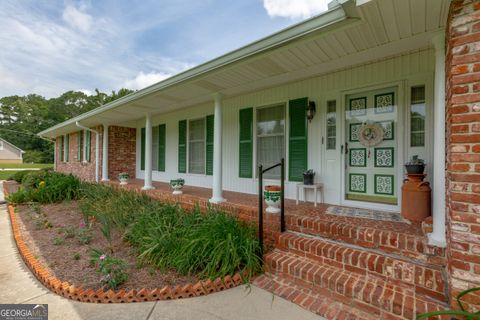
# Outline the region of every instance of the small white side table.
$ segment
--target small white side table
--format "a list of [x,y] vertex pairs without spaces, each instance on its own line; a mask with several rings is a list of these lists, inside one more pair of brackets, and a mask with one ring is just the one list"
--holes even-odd
[[320,191],[321,199],[321,203],[325,202],[324,201],[323,188],[323,183],[317,183],[310,185],[306,185],[302,183],[300,183],[296,185],[296,203],[298,206],[299,200],[299,190],[303,188],[303,202],[307,201],[306,200],[306,189],[313,189],[315,195],[314,205],[316,208],[317,204],[317,199],[318,191]]

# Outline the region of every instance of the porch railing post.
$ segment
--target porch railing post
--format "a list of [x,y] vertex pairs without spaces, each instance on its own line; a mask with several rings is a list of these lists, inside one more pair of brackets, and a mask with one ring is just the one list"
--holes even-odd
[[285,232],[285,217],[284,202],[285,196],[284,198],[285,190],[285,161],[283,157],[281,160],[281,223],[281,228],[280,228],[282,233]]
[[259,165],[258,169],[258,173],[259,177],[258,176],[259,186],[259,225],[258,225],[260,252],[261,257],[263,257],[263,165]]

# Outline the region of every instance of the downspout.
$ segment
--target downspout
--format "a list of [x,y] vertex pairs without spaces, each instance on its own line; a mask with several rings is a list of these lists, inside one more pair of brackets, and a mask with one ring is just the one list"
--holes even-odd
[[86,130],[95,133],[96,137],[95,143],[96,141],[95,152],[95,180],[98,184],[99,180],[99,132],[95,130],[89,128],[82,125],[81,125],[79,121],[76,121],[76,126],[84,130]]

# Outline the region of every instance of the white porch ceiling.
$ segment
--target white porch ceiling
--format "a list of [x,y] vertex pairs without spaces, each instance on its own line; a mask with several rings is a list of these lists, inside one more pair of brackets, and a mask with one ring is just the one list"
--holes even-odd
[[[214,100],[211,95],[220,91],[226,98],[330,72],[351,66],[414,50],[431,46],[430,41],[433,35],[444,30],[446,22],[450,0],[367,0],[359,1],[349,0],[343,1],[342,7],[345,17],[308,34],[222,66],[211,71],[194,76],[130,100],[113,108],[104,111],[100,109],[89,116],[73,120],[80,120],[83,125],[94,126],[107,122],[127,126],[135,126],[135,120],[145,117],[145,113],[159,114]],[[63,125],[57,126],[44,132],[44,136],[52,137],[72,131],[78,130],[73,123],[67,122]]]

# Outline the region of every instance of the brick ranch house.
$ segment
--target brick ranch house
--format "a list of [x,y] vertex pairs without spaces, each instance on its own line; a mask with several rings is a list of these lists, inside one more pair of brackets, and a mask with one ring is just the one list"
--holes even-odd
[[[284,157],[286,162],[285,198],[293,200],[304,170],[314,169],[316,182],[323,183],[325,204],[317,208],[291,205],[287,207],[287,232],[277,235],[277,248],[266,257],[279,287],[311,293],[302,299],[282,291],[281,295],[330,318],[335,316],[322,309],[320,298],[330,299],[352,314],[371,314],[385,318],[412,318],[415,313],[455,304],[453,297],[462,290],[480,285],[480,0],[338,0],[331,2],[326,12],[39,133],[56,141],[55,169],[92,181],[116,180],[119,172],[126,172],[147,190],[176,178],[184,178],[187,186],[211,189],[210,203],[229,203],[228,192],[254,194],[258,193],[257,164],[272,165]],[[325,213],[327,206],[358,208],[379,212],[400,213],[404,165],[415,154],[426,161],[427,180],[432,187],[432,217],[422,224],[364,219],[353,216],[348,219]],[[374,146],[367,147],[359,140],[359,132],[365,123],[382,127],[383,139]],[[475,295],[467,299],[470,309],[478,308],[480,297]],[[266,183],[279,183],[279,171],[268,174]]]

